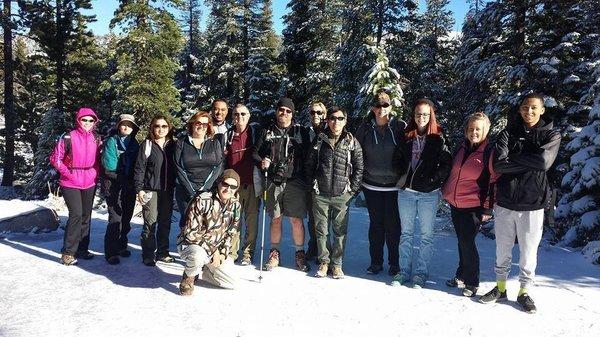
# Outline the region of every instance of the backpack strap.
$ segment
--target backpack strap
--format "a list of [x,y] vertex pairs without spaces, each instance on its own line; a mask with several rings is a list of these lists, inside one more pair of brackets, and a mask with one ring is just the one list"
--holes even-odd
[[145,141],[144,154],[146,159],[148,159],[150,156],[152,149],[152,144],[151,140],[147,139]]

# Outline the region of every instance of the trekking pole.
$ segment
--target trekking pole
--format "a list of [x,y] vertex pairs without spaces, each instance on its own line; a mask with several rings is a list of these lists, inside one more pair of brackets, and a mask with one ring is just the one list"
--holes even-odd
[[267,185],[268,187],[267,181],[268,175],[267,177],[267,172],[265,169],[264,173],[263,194],[263,204],[262,217],[261,240],[261,247],[260,260],[259,275],[258,280],[259,278],[259,283],[262,282],[263,261],[264,255],[264,240],[265,236],[266,216],[266,210],[267,204],[266,206],[267,196]]

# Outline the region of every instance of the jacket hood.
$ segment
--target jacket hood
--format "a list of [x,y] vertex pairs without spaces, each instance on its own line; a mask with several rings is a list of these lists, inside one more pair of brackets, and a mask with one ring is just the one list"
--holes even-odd
[[94,126],[91,131],[94,129],[98,122],[98,118],[94,111],[90,108],[82,107],[77,111],[76,116],[76,122],[75,120],[76,125],[76,129],[81,132],[85,132],[81,124],[80,119],[84,117],[89,116],[93,117],[95,119]]

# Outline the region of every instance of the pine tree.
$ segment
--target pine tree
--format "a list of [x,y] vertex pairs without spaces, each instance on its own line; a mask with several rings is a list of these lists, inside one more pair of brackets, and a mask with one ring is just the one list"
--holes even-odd
[[[165,8],[152,4],[147,0],[130,0],[121,2],[111,23],[111,27],[119,27],[124,35],[118,42],[115,55],[116,60],[116,72],[111,77],[111,86],[115,94],[114,108],[121,113],[130,113],[135,115],[139,125],[147,125],[152,117],[157,114],[169,115],[172,111],[179,111],[181,106],[179,93],[174,84],[174,79],[178,66],[177,57],[182,47],[182,36],[176,21],[171,13]],[[161,4],[176,6],[179,2],[174,0],[163,0]]]
[[252,18],[253,25],[249,27],[249,32],[250,48],[247,63],[247,70],[245,73],[245,81],[248,85],[248,104],[252,114],[259,116],[265,116],[272,110],[274,103],[278,98],[278,94],[274,89],[280,85],[280,78],[281,74],[278,73],[276,67],[278,48],[281,42],[273,30],[272,13],[272,0],[264,0],[259,10],[253,13]]
[[3,10],[0,18],[3,30],[3,54],[4,102],[3,111],[5,122],[5,128],[3,131],[5,138],[5,146],[3,159],[4,161],[3,169],[2,186],[12,186],[14,177],[15,141],[14,136],[15,128],[14,93],[14,77],[13,52],[12,48],[13,44],[13,27],[15,24],[12,19],[12,0],[3,0]]
[[403,96],[403,92],[400,85],[400,75],[395,69],[389,66],[389,61],[385,53],[384,47],[372,47],[377,58],[376,62],[365,76],[363,85],[360,91],[360,95],[356,99],[355,105],[356,109],[353,111],[368,115],[374,99],[379,91],[386,91],[390,96],[392,108],[391,115],[402,116]]

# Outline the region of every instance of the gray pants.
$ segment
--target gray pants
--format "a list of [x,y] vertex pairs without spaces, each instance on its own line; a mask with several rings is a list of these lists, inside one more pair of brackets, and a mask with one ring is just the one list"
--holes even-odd
[[234,264],[232,258],[228,257],[223,261],[219,267],[215,267],[210,264],[212,257],[208,255],[205,249],[198,245],[193,244],[191,245],[179,245],[178,250],[182,259],[185,261],[185,266],[184,270],[186,275],[190,277],[198,275],[204,266],[201,279],[221,288],[234,289],[236,284],[236,279],[233,270]]
[[520,254],[519,265],[520,270],[519,277],[521,288],[526,288],[534,283],[535,271],[537,264],[537,251],[542,235],[543,229],[544,211],[543,209],[532,211],[513,211],[496,205],[494,206],[495,220],[496,250],[496,259],[495,272],[498,281],[506,280],[510,271],[512,258],[512,250],[516,237],[518,240]]

